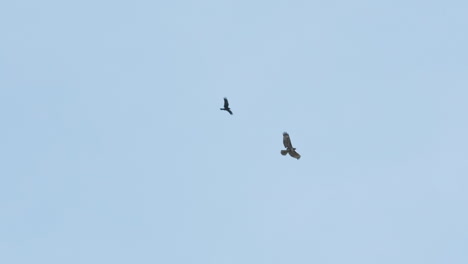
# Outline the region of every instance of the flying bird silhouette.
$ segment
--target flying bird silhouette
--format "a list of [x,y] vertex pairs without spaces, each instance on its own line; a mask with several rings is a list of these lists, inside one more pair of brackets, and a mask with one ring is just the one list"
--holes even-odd
[[283,132],[283,143],[286,148],[286,150],[281,150],[281,154],[284,156],[288,154],[292,157],[297,159],[299,160],[301,156],[300,154],[296,152],[296,148],[293,147],[288,133],[287,132]]
[[224,108],[220,108],[220,110],[224,110],[228,112],[232,115],[233,115],[233,114],[230,108],[229,107],[229,103],[227,99],[228,98],[224,98]]

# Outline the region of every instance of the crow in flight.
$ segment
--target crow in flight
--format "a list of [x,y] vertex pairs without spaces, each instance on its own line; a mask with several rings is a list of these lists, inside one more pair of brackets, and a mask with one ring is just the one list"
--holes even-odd
[[295,151],[297,149],[293,147],[288,133],[284,131],[283,136],[283,143],[286,148],[286,150],[281,150],[281,153],[283,156],[289,153],[290,156],[297,159],[300,159],[301,155]]
[[230,108],[229,107],[229,103],[227,99],[228,98],[224,98],[224,108],[220,108],[220,110],[224,110],[228,112],[232,115],[233,114]]

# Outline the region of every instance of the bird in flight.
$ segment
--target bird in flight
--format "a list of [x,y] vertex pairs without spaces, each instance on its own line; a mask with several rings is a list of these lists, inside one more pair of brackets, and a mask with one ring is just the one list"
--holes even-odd
[[288,133],[287,132],[283,132],[283,143],[286,149],[287,150],[281,150],[281,154],[284,156],[288,154],[288,152],[290,156],[299,160],[301,156],[300,154],[296,152],[296,148],[293,147]]
[[220,108],[220,110],[224,110],[228,112],[232,115],[233,114],[230,108],[229,107],[229,103],[227,99],[228,98],[224,98],[224,108]]

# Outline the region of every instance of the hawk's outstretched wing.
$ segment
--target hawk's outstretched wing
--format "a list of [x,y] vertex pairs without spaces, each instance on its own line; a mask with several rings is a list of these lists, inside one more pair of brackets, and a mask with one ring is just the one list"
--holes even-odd
[[293,149],[291,149],[289,153],[291,157],[298,159],[300,159],[301,155],[295,151],[294,147]]
[[288,133],[286,132],[284,132],[283,135],[283,142],[284,146],[288,149],[292,149],[292,146],[290,138]]

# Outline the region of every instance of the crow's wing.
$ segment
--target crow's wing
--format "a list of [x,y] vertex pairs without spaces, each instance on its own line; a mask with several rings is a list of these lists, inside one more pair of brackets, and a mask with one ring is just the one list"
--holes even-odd
[[229,108],[229,103],[227,99],[228,98],[224,98],[224,108],[227,108],[225,109]]
[[283,135],[283,142],[284,146],[288,149],[292,149],[292,146],[290,138],[287,132],[284,132]]
[[233,115],[232,111],[229,109],[225,110],[227,111],[232,115]]

